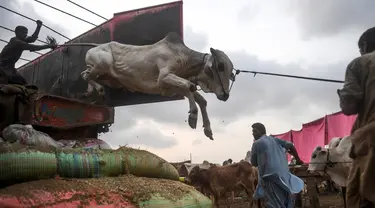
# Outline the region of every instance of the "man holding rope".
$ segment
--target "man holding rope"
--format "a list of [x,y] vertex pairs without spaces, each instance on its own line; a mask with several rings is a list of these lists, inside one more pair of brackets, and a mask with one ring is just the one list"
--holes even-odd
[[27,37],[28,31],[27,27],[21,26],[17,26],[15,29],[15,37],[11,38],[9,42],[3,49],[0,54],[0,84],[11,84],[26,85],[27,83],[25,79],[16,71],[15,66],[16,63],[20,58],[24,50],[37,51],[50,48],[52,49],[56,48],[56,44],[37,45],[29,44],[36,41],[38,37],[40,30],[42,26],[42,21],[38,20],[37,22],[37,27],[35,31],[32,36]]
[[345,115],[353,115],[357,114],[357,118],[354,124],[351,132],[352,146],[349,156],[353,159],[352,167],[348,179],[346,199],[349,207],[361,207],[359,208],[375,207],[375,120],[375,31],[375,26],[364,32],[359,39],[358,44],[360,50],[361,56],[354,59],[348,66],[346,70],[345,81],[343,89],[337,91],[340,99],[340,107]]
[[304,186],[304,182],[299,178],[289,172],[288,162],[285,153],[286,151],[293,155],[298,165],[303,164],[303,162],[299,157],[297,152],[293,144],[287,141],[286,141],[266,135],[266,130],[263,124],[259,123],[255,123],[252,125],[253,131],[254,141],[251,152],[251,164],[256,167],[258,167],[259,178],[259,182],[254,195],[254,199],[266,198],[267,208],[291,208],[293,207],[291,195],[297,193],[301,192]]

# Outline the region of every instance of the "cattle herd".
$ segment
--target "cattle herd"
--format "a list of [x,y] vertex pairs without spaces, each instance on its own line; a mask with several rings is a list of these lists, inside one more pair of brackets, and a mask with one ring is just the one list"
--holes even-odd
[[[221,207],[219,202],[223,202],[227,205],[234,201],[235,197],[244,193],[248,200],[249,207],[265,207],[265,202],[262,200],[253,200],[253,195],[258,183],[258,170],[248,162],[250,152],[247,152],[245,159],[233,164],[232,159],[225,160],[222,165],[209,163],[207,160],[200,164],[193,164],[187,161],[176,166],[180,173],[180,175],[185,177],[185,182],[196,187],[200,191],[207,196],[212,198],[216,207]],[[331,182],[342,189],[343,196],[344,198],[346,180],[352,162],[349,156],[349,151],[351,147],[351,141],[348,136],[341,138],[332,138],[327,148],[317,146],[314,150],[311,157],[311,161],[308,165],[308,172],[316,172],[323,176],[328,176],[332,179],[316,185],[317,192],[321,192],[329,186],[331,187]],[[344,202],[344,207],[346,206]]]

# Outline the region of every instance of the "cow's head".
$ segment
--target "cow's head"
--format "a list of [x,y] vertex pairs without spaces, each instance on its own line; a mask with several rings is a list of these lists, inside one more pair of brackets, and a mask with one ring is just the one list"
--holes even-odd
[[308,171],[313,172],[317,171],[315,172],[323,173],[324,170],[327,162],[328,162],[328,151],[319,146],[317,146],[312,153],[312,154],[309,166],[308,167]]
[[230,81],[234,81],[234,73],[232,72],[234,68],[232,63],[228,56],[222,51],[216,49],[210,48],[211,55],[208,59],[204,68],[203,72],[199,75],[198,84],[204,92],[209,93],[215,93],[218,99],[224,101],[228,100],[229,96]]
[[200,168],[199,166],[194,166],[196,167],[193,167],[188,176],[186,179],[187,184],[193,185],[200,184],[204,183],[206,179],[205,174],[207,170],[205,169]]

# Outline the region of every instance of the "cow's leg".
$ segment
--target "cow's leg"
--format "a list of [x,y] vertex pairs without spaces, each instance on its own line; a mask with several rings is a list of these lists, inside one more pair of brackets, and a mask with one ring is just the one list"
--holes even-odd
[[229,200],[230,202],[229,198],[226,197],[228,196],[226,196],[228,192],[226,191],[222,191],[224,192],[221,192],[220,198],[224,199],[224,202],[227,208],[230,208],[230,205]]
[[250,188],[250,189],[246,187],[244,187],[246,193],[248,198],[249,206],[249,207],[253,207],[254,202],[253,197],[254,192],[253,189]]
[[341,187],[342,196],[344,205],[344,208],[346,208],[347,207],[346,202],[346,187]]
[[175,91],[182,94],[183,95],[188,99],[189,103],[189,119],[188,117],[189,126],[193,129],[195,129],[197,124],[197,120],[198,108],[195,102],[194,96],[193,93],[195,86],[189,81],[169,72],[169,68],[162,68],[164,69],[160,69],[159,73],[158,82],[159,87],[164,88],[170,89],[172,87],[177,88]]
[[215,208],[220,208],[219,201],[219,195],[216,193],[212,193],[212,198],[213,196],[214,205],[217,207]]
[[88,68],[82,72],[81,73],[81,77],[86,81],[87,81],[88,86],[87,90],[83,95],[83,97],[87,97],[90,96],[93,92],[94,88],[91,82],[92,81],[88,79],[88,75],[90,72],[91,68]]
[[99,73],[99,69],[92,67],[89,68],[81,73],[83,79],[87,81],[88,83],[88,89],[86,93],[85,92],[85,96],[88,96],[92,94],[93,90],[94,87],[98,92],[100,96],[104,96],[104,90],[103,86],[102,86],[96,82],[94,80],[98,77]]
[[199,106],[201,110],[202,117],[204,130],[205,135],[211,139],[212,141],[213,139],[213,134],[211,129],[210,122],[207,111],[207,102],[203,96],[199,93],[198,92],[194,92],[194,96],[195,100]]

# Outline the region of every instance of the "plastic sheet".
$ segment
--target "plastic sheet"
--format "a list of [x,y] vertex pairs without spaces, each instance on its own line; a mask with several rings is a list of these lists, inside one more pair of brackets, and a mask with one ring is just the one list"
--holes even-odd
[[4,129],[2,133],[4,140],[11,143],[16,142],[20,143],[21,144],[32,146],[43,146],[56,147],[60,147],[60,145],[54,140],[51,137],[44,133],[36,130],[30,125],[12,124]]

